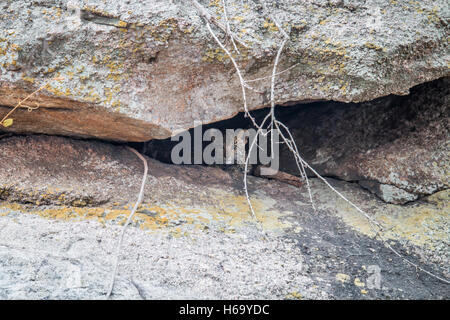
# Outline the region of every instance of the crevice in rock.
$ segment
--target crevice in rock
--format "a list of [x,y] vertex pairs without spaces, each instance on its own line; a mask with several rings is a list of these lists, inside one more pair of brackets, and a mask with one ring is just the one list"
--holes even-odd
[[[343,103],[331,101],[324,101],[298,104],[294,106],[277,106],[276,111],[277,118],[288,126],[292,132],[302,155],[322,176],[357,184],[387,202],[397,204],[406,204],[414,202],[449,188],[450,184],[448,175],[450,142],[448,138],[450,134],[449,123],[450,116],[449,99],[449,78],[443,78],[412,88],[410,95],[404,96],[393,95],[362,103]],[[159,140],[155,139],[144,143],[126,143],[150,157],[165,163],[172,163],[171,152],[174,146],[180,142],[169,139]],[[212,128],[220,130],[226,139],[225,129],[252,129],[251,121],[245,117],[243,113],[239,113],[235,117],[202,126],[202,134]],[[280,171],[296,175],[297,171],[292,155],[282,144],[280,150]],[[250,112],[260,123],[269,110],[267,108]],[[221,169],[243,171],[243,165],[220,165]],[[195,128],[188,131],[193,142]],[[202,141],[203,151],[211,141]],[[255,166],[249,168],[252,175]],[[32,204],[37,199],[30,199]],[[78,199],[84,204],[84,199]],[[73,204],[67,201],[63,204]]]
[[[302,156],[322,175],[349,182],[356,182],[385,201],[396,204],[405,204],[446,189],[450,187],[450,183],[448,175],[450,142],[448,138],[450,131],[449,123],[450,115],[449,101],[450,93],[449,77],[433,81],[411,88],[409,96],[400,96],[392,95],[361,103],[345,103],[330,101],[314,102],[276,108],[277,118],[291,129]],[[134,144],[141,152],[153,158],[166,163],[172,163],[171,154],[172,148],[180,142],[169,139],[153,140],[140,144]],[[242,112],[233,118],[202,126],[202,135],[207,129],[215,128],[224,133],[226,129],[248,129],[252,127],[249,119],[245,118]],[[281,144],[280,151],[280,170],[297,175],[297,170],[293,157],[287,148]],[[251,112],[259,123],[267,113],[267,108]],[[193,146],[194,129],[190,129],[191,146]],[[221,166],[226,170],[237,166]],[[203,143],[203,149],[211,142],[207,141]]]

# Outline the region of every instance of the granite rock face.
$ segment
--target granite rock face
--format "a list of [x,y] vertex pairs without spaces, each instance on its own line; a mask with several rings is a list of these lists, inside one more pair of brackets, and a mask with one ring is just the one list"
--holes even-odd
[[[149,173],[143,201],[125,235],[120,258],[119,271],[112,298],[117,299],[424,299],[449,299],[448,285],[417,271],[390,251],[376,238],[365,218],[315,178],[311,180],[312,194],[317,210],[312,210],[307,189],[254,177],[248,179],[250,195],[259,223],[252,218],[242,188],[242,175],[206,166],[175,166],[148,159]],[[0,299],[104,299],[111,276],[118,238],[137,196],[143,169],[142,162],[125,147],[94,141],[83,141],[58,137],[33,136],[4,138],[0,142]],[[408,252],[408,259],[447,279],[449,274],[449,194],[443,191],[427,198],[426,202],[403,206],[386,204],[356,185],[330,179],[330,183],[386,227],[385,237],[399,252]]]
[[[23,133],[41,133],[124,141],[139,141],[168,137],[176,131],[194,127],[194,121],[208,123],[229,118],[243,109],[239,81],[230,61],[212,39],[192,2],[156,0],[143,1],[55,0],[21,1],[1,0],[0,5],[0,111],[3,115],[22,98],[55,77],[65,78],[48,82],[48,87],[27,101],[27,105],[40,108],[29,113],[25,108],[18,109],[12,117],[15,124],[2,130]],[[449,4],[446,0],[406,1],[377,0],[373,1],[346,0],[338,1],[313,0],[305,2],[284,0],[269,4],[270,13],[283,25],[290,37],[282,56],[278,70],[290,69],[278,76],[276,94],[277,104],[322,100],[350,102],[366,101],[391,94],[406,94],[411,87],[449,74],[448,26]],[[282,40],[281,34],[258,1],[240,1],[228,0],[228,13],[231,29],[238,40],[241,54],[236,56],[246,80],[269,76],[276,52]],[[249,109],[255,109],[268,105],[270,82],[266,79],[250,83],[257,92],[248,89]],[[223,25],[224,19],[221,1],[199,1]],[[220,30],[213,26],[220,38],[225,39]]]
[[[298,112],[295,119],[288,120],[288,124],[305,159],[323,175],[336,177],[349,181],[357,181],[362,186],[372,191],[385,201],[393,203],[405,203],[450,187],[450,123],[450,78],[444,78],[413,88],[411,95],[405,97],[391,96],[360,104],[325,103],[304,107],[302,111]],[[281,169],[293,173],[297,173],[296,165],[287,147],[281,147]]]

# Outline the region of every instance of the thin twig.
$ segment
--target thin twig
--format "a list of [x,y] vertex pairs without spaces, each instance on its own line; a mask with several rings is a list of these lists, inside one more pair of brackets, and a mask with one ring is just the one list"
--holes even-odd
[[147,178],[148,169],[148,165],[146,160],[139,152],[132,148],[127,146],[127,148],[135,154],[141,159],[144,164],[144,172],[141,185],[140,191],[136,202],[122,229],[117,248],[115,263],[110,285],[106,298],[108,300],[111,295],[114,287],[115,281],[117,275],[120,252],[125,232],[127,227],[130,223],[139,205],[142,201],[144,192],[145,185]]
[[240,81],[242,92],[244,108],[244,110],[246,114],[251,120],[254,126],[258,128],[258,126],[255,120],[250,114],[248,109],[247,102],[245,87],[245,82],[241,72],[237,63],[229,51],[222,43],[215,34],[211,28],[210,24],[209,24],[208,20],[205,20],[206,25],[208,30],[214,39],[218,44],[224,52],[225,52],[232,62]]
[[[254,82],[264,80],[269,79],[274,76],[273,75],[267,76],[253,79],[249,80],[246,80],[246,83]],[[284,73],[294,68],[300,64],[301,63],[297,63],[289,67],[288,68],[276,73],[276,76]]]
[[259,135],[262,130],[263,127],[268,118],[269,118],[270,114],[267,114],[261,124],[258,128],[257,132],[253,140],[250,145],[246,160],[245,162],[244,175],[243,182],[244,180],[244,189],[246,196],[247,201],[249,205],[251,211],[252,217],[256,219],[256,215],[249,197],[247,182],[247,176],[249,161],[252,150],[255,145]]
[[436,275],[424,269],[423,268],[407,259],[390,245],[387,240],[382,234],[383,228],[377,221],[372,218],[365,212],[339,192],[324,178],[313,169],[307,162],[302,159],[303,163],[321,180],[333,191],[340,197],[352,206],[359,212],[363,214],[371,223],[371,225],[376,225],[379,229],[378,231],[372,227],[372,229],[375,233],[376,238],[378,236],[385,246],[387,246],[390,250],[404,261],[413,266],[419,270],[435,278],[448,284],[450,284],[450,281]]
[[[290,149],[294,154],[303,164],[305,166],[312,171],[312,173],[325,183],[329,188],[341,198],[348,203],[353,207],[360,213],[364,215],[367,220],[368,220],[372,230],[375,234],[375,237],[379,238],[383,244],[395,254],[407,263],[419,270],[445,283],[450,284],[450,281],[449,281],[430,272],[416,264],[412,262],[406,258],[390,245],[387,240],[383,235],[384,229],[379,223],[364,211],[338,191],[323,177],[302,158],[298,152],[294,152],[294,149]],[[289,134],[291,138],[292,136],[290,133],[288,128],[284,126],[281,122],[277,121],[277,123],[283,126]],[[294,144],[295,145],[295,141],[291,140]],[[296,146],[295,146],[295,150],[298,150]]]
[[240,54],[240,53],[239,49],[238,49],[233,36],[231,30],[228,18],[227,9],[226,0],[222,0],[224,12],[224,16],[226,23],[226,27],[227,33],[230,38],[234,48],[237,53]]
[[46,82],[40,87],[36,90],[31,93],[25,98],[24,99],[19,101],[14,108],[9,111],[2,119],[0,122],[0,124],[3,124],[6,119],[17,109],[20,107],[24,107],[28,108],[28,111],[37,109],[39,106],[33,108],[33,107],[26,106],[22,106],[22,104],[34,95],[48,86],[48,84],[52,81],[59,81],[63,79],[62,77],[56,77]]
[[[205,8],[197,1],[195,0],[191,0],[194,5],[200,13],[201,16],[206,20],[214,24],[218,27],[226,34],[228,34],[228,30],[227,27],[222,24]],[[246,48],[248,48],[248,47],[245,43],[236,36],[232,34],[230,29],[229,33],[230,37],[236,41],[241,45]]]
[[[299,159],[301,159],[301,157],[296,155],[300,155],[297,146],[289,129],[282,123],[278,121],[275,122],[275,123],[279,133],[290,150],[293,154],[296,162],[297,167],[301,175],[306,182],[311,205],[314,211],[316,209],[314,203],[312,196],[312,193],[308,177],[303,162]],[[281,126],[285,129],[289,136],[289,140],[283,135],[282,130],[280,130],[279,126]]]

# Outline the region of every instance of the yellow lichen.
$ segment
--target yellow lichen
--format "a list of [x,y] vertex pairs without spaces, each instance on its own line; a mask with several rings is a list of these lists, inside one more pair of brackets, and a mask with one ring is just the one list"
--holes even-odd
[[127,22],[121,20],[115,25],[118,27],[123,28],[127,28],[128,24]]
[[383,49],[383,48],[379,46],[372,43],[367,42],[363,45],[366,45],[364,46],[370,49],[374,49],[378,51],[386,51],[384,50]]
[[346,283],[350,281],[350,276],[346,274],[341,273],[337,273],[335,277],[337,281],[339,281],[343,283]]

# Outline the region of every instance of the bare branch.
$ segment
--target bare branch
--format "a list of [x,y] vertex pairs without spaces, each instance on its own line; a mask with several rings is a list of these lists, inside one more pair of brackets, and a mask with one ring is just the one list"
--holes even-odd
[[[264,77],[248,80],[246,80],[246,83],[259,81],[272,78],[273,75],[268,76]],[[276,76],[284,73],[292,69],[300,64],[301,63],[296,63],[288,68],[275,74]]]
[[196,0],[192,0],[192,2],[197,9],[200,13],[200,17],[201,15],[207,21],[212,23],[221,29],[225,34],[229,34],[231,39],[234,41],[234,40],[244,47],[247,48],[249,47],[241,40],[236,36],[232,34],[230,30],[225,26],[221,23],[206,9],[197,1]]
[[140,191],[136,202],[122,229],[117,248],[115,260],[114,269],[109,289],[105,299],[109,299],[111,295],[114,287],[115,281],[117,274],[121,248],[125,232],[127,227],[130,223],[139,205],[142,201],[144,192],[145,185],[147,178],[148,169],[148,165],[146,159],[138,152],[132,148],[127,146],[127,148],[135,154],[141,159],[144,164],[144,172],[141,185]]
[[215,34],[211,28],[210,24],[209,24],[208,20],[205,20],[206,25],[208,30],[214,39],[218,44],[224,52],[225,52],[232,62],[237,74],[238,75],[242,90],[243,101],[244,105],[244,109],[246,114],[251,120],[253,124],[256,128],[259,128],[255,120],[250,114],[248,109],[246,95],[245,87],[245,82],[241,72],[237,63],[229,51],[222,43]]
[[258,139],[258,137],[263,128],[265,123],[269,117],[270,115],[269,113],[264,119],[261,124],[258,128],[257,132],[253,140],[250,145],[246,160],[245,162],[244,175],[243,182],[244,180],[244,189],[246,196],[247,201],[249,205],[251,211],[252,217],[256,219],[256,215],[250,200],[247,183],[248,166],[251,152],[256,143]]
[[237,53],[240,54],[240,52],[236,45],[233,34],[232,34],[228,18],[227,9],[226,0],[222,0],[223,5],[224,9],[224,17],[226,22],[226,26],[227,34],[230,38],[234,48]]

